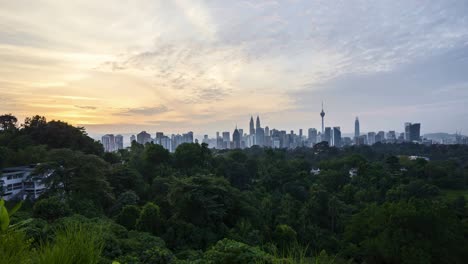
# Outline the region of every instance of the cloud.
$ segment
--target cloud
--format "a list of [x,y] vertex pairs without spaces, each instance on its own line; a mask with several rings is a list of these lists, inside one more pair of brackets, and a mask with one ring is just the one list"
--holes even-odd
[[96,110],[97,108],[98,107],[92,106],[87,106],[73,105],[77,108],[87,110]]
[[159,106],[151,107],[127,108],[117,113],[115,113],[116,115],[133,116],[150,116],[157,115],[163,113],[169,112],[170,110],[166,106],[162,105]]
[[[188,116],[198,117],[190,125],[200,129],[206,129],[207,110],[213,111],[211,123],[224,125],[235,123],[235,118],[252,113],[274,113],[271,121],[277,124],[298,125],[313,107],[311,102],[337,100],[336,109],[349,108],[352,101],[360,109],[364,104],[358,100],[358,93],[379,98],[378,104],[387,107],[397,104],[434,100],[433,94],[440,94],[439,99],[448,101],[463,93],[464,86],[451,89],[451,78],[462,84],[468,81],[457,69],[443,71],[447,78],[440,77],[437,72],[428,69],[434,62],[429,59],[446,55],[452,50],[468,50],[468,8],[464,0],[433,1],[427,0],[357,1],[299,0],[284,1],[266,0],[219,1],[186,0],[162,1],[147,0],[124,2],[83,0],[71,3],[54,0],[39,0],[26,6],[14,1],[4,2],[0,13],[0,84],[6,84],[3,89],[22,93],[9,96],[21,102],[18,107],[29,113],[39,110],[38,105],[48,105],[47,97],[57,101],[57,106],[69,105],[49,114],[66,114],[76,122],[126,123],[133,122],[144,125],[148,116],[155,115],[162,119],[179,121]],[[90,104],[99,106],[102,115],[92,120],[68,109],[76,103],[75,112]],[[413,78],[414,70],[407,67],[428,58],[428,63],[419,65],[422,69],[417,78]],[[466,53],[451,57],[452,62],[467,58]],[[388,96],[395,100],[382,100],[377,94]],[[106,25],[105,31],[95,25]]]

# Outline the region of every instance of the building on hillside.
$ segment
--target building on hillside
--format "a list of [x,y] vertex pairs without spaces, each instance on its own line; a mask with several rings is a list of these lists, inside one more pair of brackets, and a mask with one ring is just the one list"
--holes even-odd
[[3,198],[5,200],[14,200],[37,199],[40,195],[44,193],[46,189],[45,180],[47,178],[53,173],[49,172],[38,174],[34,173],[37,166],[36,164],[31,164],[33,165],[6,168],[2,169],[2,173],[0,177],[0,188],[2,188],[0,192],[0,198]]

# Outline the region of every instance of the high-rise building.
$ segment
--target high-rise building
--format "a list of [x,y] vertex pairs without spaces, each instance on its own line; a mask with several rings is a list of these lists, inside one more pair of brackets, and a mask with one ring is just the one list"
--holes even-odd
[[414,123],[414,124],[407,122],[409,123],[405,123],[405,141],[409,141],[410,142],[415,141],[419,141],[421,140],[420,135],[420,127],[421,127],[420,123]]
[[270,130],[268,126],[266,126],[265,129],[265,136],[270,136]]
[[156,139],[161,139],[164,135],[164,133],[162,132],[156,132]]
[[[322,104],[322,110],[320,114],[322,123],[322,129],[321,134],[323,135],[325,133],[324,130],[324,119],[325,113],[323,107],[323,101]],[[323,139],[322,141],[324,141]]]
[[368,135],[368,142],[367,140],[368,145],[372,145],[376,143],[376,133],[374,132],[369,132]]
[[131,135],[130,139],[130,143],[133,143],[131,142],[136,141],[136,139],[135,135]]
[[325,130],[325,132],[323,136],[322,141],[327,141],[325,142],[332,143],[330,142],[331,138],[331,129],[330,127],[326,127]]
[[386,138],[386,142],[389,143],[395,143],[397,139],[396,134],[396,132],[394,131],[389,131],[387,134]]
[[143,131],[138,134],[137,135],[137,141],[139,144],[143,144],[143,145],[147,143],[151,142],[151,135],[145,131]]
[[104,147],[104,151],[107,152],[112,152],[116,150],[115,145],[115,138],[113,134],[107,134],[103,136],[102,135],[101,142]]
[[230,147],[230,132],[223,132],[222,135],[223,149],[229,149]]
[[115,146],[116,150],[119,150],[124,148],[123,145],[123,136],[121,135],[116,135],[115,138]]
[[342,146],[341,139],[341,132],[340,127],[333,127],[332,137],[331,144],[332,146],[336,147],[340,147]]
[[359,137],[360,135],[360,125],[358,117],[356,117],[355,122],[355,130],[354,135],[355,137]]
[[314,128],[309,128],[308,131],[308,138],[309,146],[312,147],[317,143],[317,130]]
[[375,139],[375,143],[382,142],[385,140],[385,133],[384,131],[380,131],[376,134]]
[[252,115],[250,121],[249,125],[250,131],[250,135],[255,135],[255,130],[253,117]]
[[256,121],[255,140],[255,144],[259,146],[264,146],[264,142],[265,132],[263,128],[261,128],[261,125],[259,116],[258,115]]
[[239,132],[237,128],[238,127],[236,127],[233,133],[233,146],[236,150],[237,149],[241,148],[241,137]]

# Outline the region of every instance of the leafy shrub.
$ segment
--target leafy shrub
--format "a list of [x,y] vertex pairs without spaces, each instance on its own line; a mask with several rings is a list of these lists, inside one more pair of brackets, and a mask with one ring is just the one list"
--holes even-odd
[[40,218],[46,220],[50,222],[63,217],[70,215],[71,211],[67,204],[58,197],[52,197],[40,200],[34,205],[33,209],[33,213],[34,217]]
[[213,264],[233,264],[256,263],[273,263],[273,257],[263,251],[257,247],[253,247],[246,244],[228,239],[224,239],[219,241],[210,249],[205,253],[204,259],[206,263]]

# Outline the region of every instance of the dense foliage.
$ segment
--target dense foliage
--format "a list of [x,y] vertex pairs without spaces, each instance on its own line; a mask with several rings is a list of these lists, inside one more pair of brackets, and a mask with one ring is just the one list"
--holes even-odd
[[[54,170],[48,181],[49,190],[37,201],[28,201],[11,219],[11,225],[29,219],[21,228],[1,233],[0,252],[12,252],[11,245],[18,246],[20,256],[9,253],[14,263],[62,263],[56,259],[64,258],[63,263],[180,263],[464,263],[468,256],[468,215],[466,203],[468,196],[468,146],[418,145],[414,144],[361,146],[342,149],[331,148],[324,142],[311,149],[279,150],[256,148],[226,151],[209,150],[205,144],[182,144],[174,154],[155,144],[140,145],[135,142],[127,149],[104,154],[100,145],[87,137],[83,130],[59,121],[48,122],[42,117],[28,118],[20,128],[15,118],[5,115],[0,120],[0,167],[41,162],[39,170]],[[430,159],[409,160],[408,155],[420,155]],[[10,209],[14,203],[6,203]],[[41,253],[34,257],[33,251]],[[87,235],[90,243],[84,242]]]

